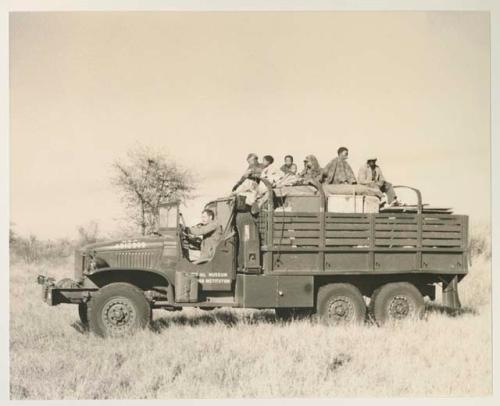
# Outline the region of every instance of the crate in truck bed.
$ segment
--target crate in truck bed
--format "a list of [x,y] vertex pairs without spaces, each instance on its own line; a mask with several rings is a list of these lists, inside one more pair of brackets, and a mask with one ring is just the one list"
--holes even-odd
[[[374,213],[379,211],[380,199],[382,194],[379,190],[370,188],[362,185],[322,185],[322,190],[327,199],[327,211],[331,212],[346,213]],[[275,211],[288,212],[319,212],[322,200],[318,189],[311,186],[290,186],[276,189],[275,194],[276,198]]]

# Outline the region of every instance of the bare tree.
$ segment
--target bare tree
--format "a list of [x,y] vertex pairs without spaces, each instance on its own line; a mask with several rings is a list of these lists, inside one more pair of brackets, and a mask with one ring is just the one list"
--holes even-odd
[[194,180],[191,172],[182,168],[174,161],[161,152],[144,146],[140,146],[128,151],[126,162],[118,160],[113,163],[114,175],[111,182],[120,190],[122,199],[127,206],[129,217],[134,223],[140,227],[142,235],[150,234],[156,229],[159,217],[159,204],[163,202],[169,202],[177,200],[183,201],[191,196],[194,189]]

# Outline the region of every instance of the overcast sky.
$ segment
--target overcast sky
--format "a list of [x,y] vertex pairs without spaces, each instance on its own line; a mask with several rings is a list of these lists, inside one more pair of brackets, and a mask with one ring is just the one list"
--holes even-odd
[[185,217],[197,223],[201,206],[208,200],[228,193],[245,168],[246,153],[271,154],[280,162],[285,154],[292,154],[300,163],[305,155],[315,154],[323,166],[334,156],[339,145],[350,148],[350,162],[356,173],[368,156],[376,155],[386,177],[391,182],[419,187],[427,204],[454,208],[458,213],[471,215],[473,222],[489,222],[490,209],[490,141],[489,14],[472,12],[68,12],[64,13],[13,13],[10,19],[11,170],[11,220],[18,232],[54,238],[74,235],[77,225],[96,219],[104,231],[111,231],[123,216],[123,207],[109,181],[111,164],[137,143],[165,149],[174,160],[200,173],[198,198],[189,203]]

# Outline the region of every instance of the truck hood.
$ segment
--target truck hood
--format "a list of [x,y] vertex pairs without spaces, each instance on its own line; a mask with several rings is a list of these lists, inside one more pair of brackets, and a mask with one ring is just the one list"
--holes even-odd
[[81,247],[78,250],[83,253],[84,252],[94,251],[101,252],[105,251],[128,250],[139,249],[158,248],[163,247],[164,243],[175,243],[175,236],[167,234],[166,235],[149,237],[142,237],[127,239],[121,239],[111,240],[89,244]]

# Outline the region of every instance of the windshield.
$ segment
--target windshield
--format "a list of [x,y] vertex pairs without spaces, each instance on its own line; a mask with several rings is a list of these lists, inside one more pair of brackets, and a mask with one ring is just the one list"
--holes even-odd
[[216,223],[223,228],[225,231],[232,217],[234,206],[234,199],[226,199],[224,200],[219,200],[212,202],[208,203],[205,207],[214,211]]
[[167,205],[159,207],[159,229],[172,228],[177,228],[178,224],[178,204],[172,205]]

